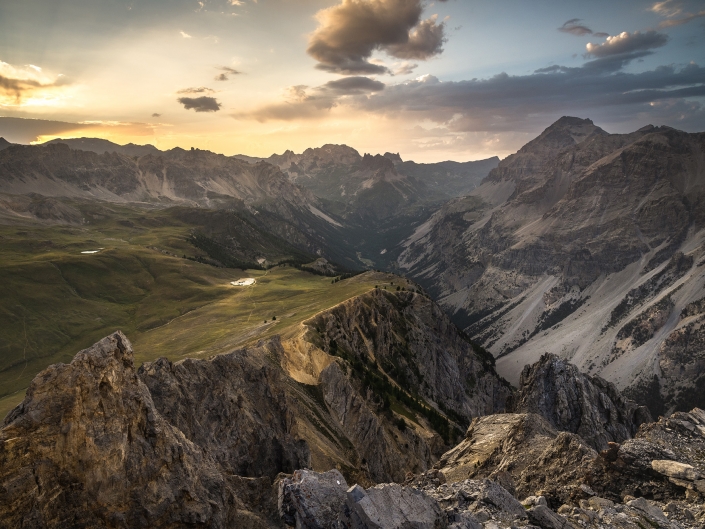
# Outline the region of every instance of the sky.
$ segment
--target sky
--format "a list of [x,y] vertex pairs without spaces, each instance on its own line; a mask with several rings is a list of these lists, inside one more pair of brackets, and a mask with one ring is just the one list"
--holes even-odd
[[58,137],[98,137],[121,143],[153,144],[161,149],[196,147],[230,155],[267,156],[290,149],[296,152],[328,143],[343,143],[367,153],[399,152],[403,158],[423,162],[447,160],[464,161],[511,154],[564,114],[590,119],[609,132],[630,132],[648,124],[665,125],[692,132],[705,130],[705,3],[701,0],[589,0],[441,0],[0,0],[0,136],[17,143],[40,143]]

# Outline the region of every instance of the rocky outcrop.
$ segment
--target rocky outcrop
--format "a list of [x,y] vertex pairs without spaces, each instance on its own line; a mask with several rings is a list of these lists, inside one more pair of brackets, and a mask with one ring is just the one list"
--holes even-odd
[[280,494],[291,508],[284,517],[288,526],[299,528],[367,529],[398,528],[439,529],[514,529],[522,527],[537,529],[643,529],[647,527],[661,527],[667,529],[700,528],[705,512],[697,505],[680,502],[660,503],[641,498],[626,497],[624,502],[615,502],[597,495],[585,485],[582,498],[552,510],[544,496],[528,496],[520,502],[498,483],[488,480],[469,480],[447,484],[433,484],[422,475],[413,485],[384,484],[365,489],[356,484],[345,492],[346,502],[342,504],[343,490],[341,485],[328,496],[324,493],[330,490],[327,475],[310,473],[307,477],[310,484],[302,504],[289,500]]
[[23,402],[5,418],[0,435],[0,527],[184,527],[198,525],[205,527],[227,527],[237,523],[238,502],[226,477],[212,458],[160,415],[145,384],[140,380],[134,367],[131,346],[123,334],[115,333],[76,355],[72,363],[50,366],[34,379]]
[[[305,380],[317,380],[325,405],[333,420],[355,447],[359,459],[373,482],[403,481],[407,472],[418,473],[428,469],[462,432],[461,428],[474,416],[501,411],[511,390],[492,370],[492,358],[462,336],[434,302],[418,291],[413,284],[404,282],[404,290],[390,291],[378,288],[364,295],[351,299],[304,322],[305,333],[303,339],[313,347],[305,356],[310,359],[318,352],[329,359],[331,354],[336,361],[318,362],[318,370],[312,365],[305,366],[309,373]],[[295,376],[300,376],[301,367],[297,363],[300,354],[293,355],[284,365]]]
[[442,481],[459,482],[469,479],[488,478],[499,483],[507,490],[521,498],[537,494],[547,497],[554,509],[581,494],[580,489],[584,476],[597,454],[586,442],[574,434],[556,431],[542,416],[531,414],[499,414],[474,419],[463,441],[443,455],[435,467],[442,476]]
[[281,479],[278,484],[278,513],[286,525],[299,528],[324,529],[335,527],[344,508],[347,498],[346,493],[348,486],[343,476],[336,470],[321,473],[305,470],[297,470],[292,476]]
[[697,408],[688,413],[678,412],[667,418],[660,418],[658,422],[642,425],[636,437],[621,444],[614,443],[597,458],[590,473],[589,483],[597,491],[610,498],[622,498],[627,495],[640,496],[663,501],[685,498],[697,500],[705,494],[705,463],[701,456],[705,451],[705,412]]
[[[347,513],[349,513],[349,526],[355,529],[402,529],[406,528],[423,529],[443,529],[447,526],[446,517],[437,502],[423,492],[414,488],[404,487],[397,484],[381,484],[366,490],[358,485],[351,487],[347,493]],[[347,525],[347,520],[342,521]]]
[[525,367],[521,375],[519,392],[512,397],[509,410],[519,413],[535,413],[545,418],[559,431],[576,433],[596,450],[606,449],[609,442],[621,442],[633,437],[640,425],[652,420],[647,409],[632,402],[622,396],[614,385],[598,377],[591,377],[580,372],[577,367],[554,355],[546,354],[535,364]]
[[276,349],[275,342],[214,357],[210,360],[188,359],[175,364],[164,358],[144,364],[138,371],[138,376],[148,388],[157,411],[170,423],[181,431],[190,441],[204,449],[228,473],[248,477],[268,477],[273,480],[279,472],[289,472],[311,466],[308,444],[296,435],[296,419],[298,404],[287,390],[287,383],[281,370],[266,361],[267,354]]
[[[464,529],[525,527],[564,528],[570,527],[635,529],[649,526],[679,529],[702,527],[705,513],[701,506],[705,488],[705,412],[698,409],[642,425],[633,439],[611,444],[598,455],[576,433],[558,431],[544,416],[533,414],[497,414],[474,419],[463,441],[441,458],[435,468],[408,478],[404,483],[356,484],[336,468],[320,473],[292,467],[316,465],[309,447],[326,439],[332,444],[353,423],[362,436],[349,438],[347,448],[364,454],[363,445],[379,445],[380,460],[360,463],[370,473],[374,465],[397,476],[394,465],[408,466],[415,456],[400,455],[414,439],[423,439],[425,428],[394,426],[344,373],[347,361],[335,358],[323,372],[340,376],[318,395],[286,378],[275,360],[284,354],[281,341],[273,340],[209,360],[156,361],[136,370],[128,338],[118,332],[76,355],[72,363],[53,365],[35,378],[24,401],[7,416],[0,431],[0,527],[229,527],[268,528],[281,527],[351,529],[383,528]],[[347,396],[336,412],[336,387]],[[349,424],[341,415],[359,415]]]

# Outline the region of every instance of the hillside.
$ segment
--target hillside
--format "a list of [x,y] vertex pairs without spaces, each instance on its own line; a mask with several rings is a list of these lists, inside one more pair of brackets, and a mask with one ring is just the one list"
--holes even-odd
[[[705,296],[705,215],[705,135],[648,126],[628,135],[607,134],[587,120],[564,117],[515,154],[502,161],[469,197],[449,202],[406,241],[398,265],[426,286],[463,329],[499,357],[498,370],[515,384],[523,367],[547,351],[566,357],[591,374],[599,374],[643,399],[655,383],[662,388],[652,406],[684,409],[702,402],[692,398],[701,386],[702,361],[700,347],[683,348],[684,334],[698,342],[701,325],[698,301]],[[686,369],[676,376],[673,358],[677,353]]]

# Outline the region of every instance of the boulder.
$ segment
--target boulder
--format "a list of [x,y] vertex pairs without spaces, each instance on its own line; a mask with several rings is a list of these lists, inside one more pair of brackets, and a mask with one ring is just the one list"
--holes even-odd
[[647,500],[643,498],[638,498],[628,502],[627,505],[643,513],[649,519],[656,523],[665,524],[670,527],[670,524],[668,519],[662,511],[657,507],[653,505]]
[[566,529],[571,527],[567,519],[549,509],[547,506],[540,504],[527,511],[530,521],[544,529]]
[[436,501],[420,490],[395,484],[382,484],[365,490],[357,484],[347,491],[347,502],[353,529],[439,529],[447,527],[447,518]]
[[302,529],[328,529],[337,523],[345,505],[348,486],[342,474],[337,470],[333,470],[323,473],[319,473],[308,470],[297,470],[292,477],[288,477],[281,480],[278,487],[278,508],[280,516],[286,525]]
[[675,461],[665,460],[653,460],[651,463],[651,467],[656,471],[671,478],[689,481],[695,481],[701,479],[702,476],[693,466]]

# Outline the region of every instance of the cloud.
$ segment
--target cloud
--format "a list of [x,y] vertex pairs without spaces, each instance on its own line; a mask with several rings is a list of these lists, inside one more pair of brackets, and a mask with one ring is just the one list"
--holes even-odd
[[705,9],[697,13],[688,14],[682,18],[674,19],[663,21],[659,24],[659,28],[664,28],[676,26],[680,25],[685,24],[695,19],[705,17]]
[[183,38],[190,39],[192,38],[192,36],[181,30],[180,33],[180,34]]
[[261,122],[276,120],[285,121],[300,119],[315,119],[340,104],[344,104],[347,99],[355,97],[367,97],[371,94],[384,90],[386,85],[379,81],[363,76],[353,76],[330,81],[320,86],[313,88],[303,85],[290,86],[287,90],[285,102],[266,105],[251,112],[235,114],[235,119],[254,119]]
[[348,75],[390,73],[387,67],[370,61],[373,52],[379,50],[399,59],[425,60],[441,53],[445,39],[445,23],[437,23],[436,16],[421,21],[423,6],[421,0],[343,0],[338,5],[319,11],[316,16],[320,24],[310,37],[307,53],[319,62],[317,69]]
[[27,65],[27,69],[15,67],[0,60],[0,104],[2,104],[2,99],[6,99],[8,103],[12,100],[15,104],[19,104],[26,95],[43,90],[58,88],[70,84],[69,80],[62,75],[52,76],[45,74],[40,67],[33,65]]
[[677,26],[685,24],[699,18],[705,17],[705,10],[702,10],[696,13],[684,13],[682,3],[674,0],[664,0],[666,1],[657,2],[649,9],[653,12],[668,19],[661,22],[658,27],[661,28],[665,28]]
[[221,72],[220,74],[216,75],[215,80],[218,81],[228,81],[230,75],[238,75],[242,73],[235,69],[228,67],[223,66],[218,68]]
[[594,34],[592,30],[586,26],[578,23],[582,20],[575,18],[567,21],[560,27],[556,29],[562,32],[567,33],[578,36],[582,36],[590,34]]
[[385,84],[379,81],[365,77],[355,76],[357,77],[347,77],[332,81],[330,81],[317,89],[321,92],[331,91],[339,95],[356,95],[365,94],[373,92],[379,92],[385,88]]
[[207,87],[192,87],[179,90],[176,94],[188,94],[215,93],[215,90]]
[[418,64],[409,62],[407,60],[396,66],[392,73],[394,75],[407,75],[412,73],[418,66]]
[[435,55],[439,54],[443,51],[442,47],[445,41],[444,31],[445,27],[443,23],[436,24],[437,16],[433,15],[432,17],[419,23],[414,29],[409,32],[408,41],[402,44],[394,44],[387,47],[386,50],[392,56],[402,59],[425,60]]
[[594,57],[599,58],[643,52],[659,47],[664,46],[668,41],[668,36],[653,30],[650,30],[643,33],[636,31],[632,33],[624,32],[615,36],[608,36],[605,42],[601,44],[588,43],[586,46],[587,54]]
[[261,107],[253,112],[236,115],[238,119],[253,119],[261,122],[324,118],[332,108],[339,107],[340,115],[359,116],[367,114],[399,121],[404,125],[399,130],[412,124],[432,124],[443,138],[470,138],[472,134],[517,134],[523,132],[533,133],[562,115],[581,115],[635,129],[650,121],[692,130],[705,130],[705,108],[698,99],[705,98],[705,68],[693,63],[684,67],[664,66],[639,73],[619,72],[619,66],[625,63],[622,55],[588,61],[581,67],[551,66],[526,75],[511,75],[501,73],[488,78],[463,81],[444,82],[430,75],[394,85],[386,85],[383,90],[365,91],[375,87],[367,81],[349,81],[350,85],[341,85],[338,80],[313,89],[303,86],[291,87],[287,102]]
[[[353,100],[357,109],[384,115],[403,115],[444,125],[454,131],[499,131],[522,130],[533,126],[539,116],[601,112],[616,118],[632,120],[636,109],[653,108],[652,103],[672,102],[705,96],[705,69],[694,63],[680,69],[670,66],[663,66],[651,71],[634,74],[621,72],[617,74],[594,70],[588,66],[578,68],[552,67],[524,76],[513,76],[501,73],[487,79],[455,82],[443,82],[432,76],[425,76],[415,80],[387,87],[384,91],[366,98]],[[689,108],[700,109],[690,117],[700,121],[699,128],[705,126],[705,113],[698,102],[689,101]],[[676,122],[679,118],[674,114],[669,119]]]
[[108,138],[125,137],[141,137],[154,135],[155,125],[135,122],[101,121],[88,121],[77,123],[40,119],[31,119],[15,117],[0,117],[0,136],[11,142],[25,144],[48,141],[57,137],[75,137],[79,134],[84,136]]
[[11,117],[0,117],[0,136],[11,142],[16,143],[28,144],[37,140],[41,136],[63,134],[80,130],[96,128],[96,125],[83,124],[39,119],[30,119]]
[[161,117],[161,114],[159,113],[153,113],[150,117],[157,118]]
[[215,98],[206,96],[196,97],[197,98],[184,97],[178,98],[178,102],[182,104],[186,110],[192,109],[196,112],[215,112],[219,111],[222,105]]
[[667,0],[663,1],[657,2],[650,8],[651,11],[656,13],[662,16],[669,17],[674,17],[682,13],[682,7],[679,2],[672,0]]

